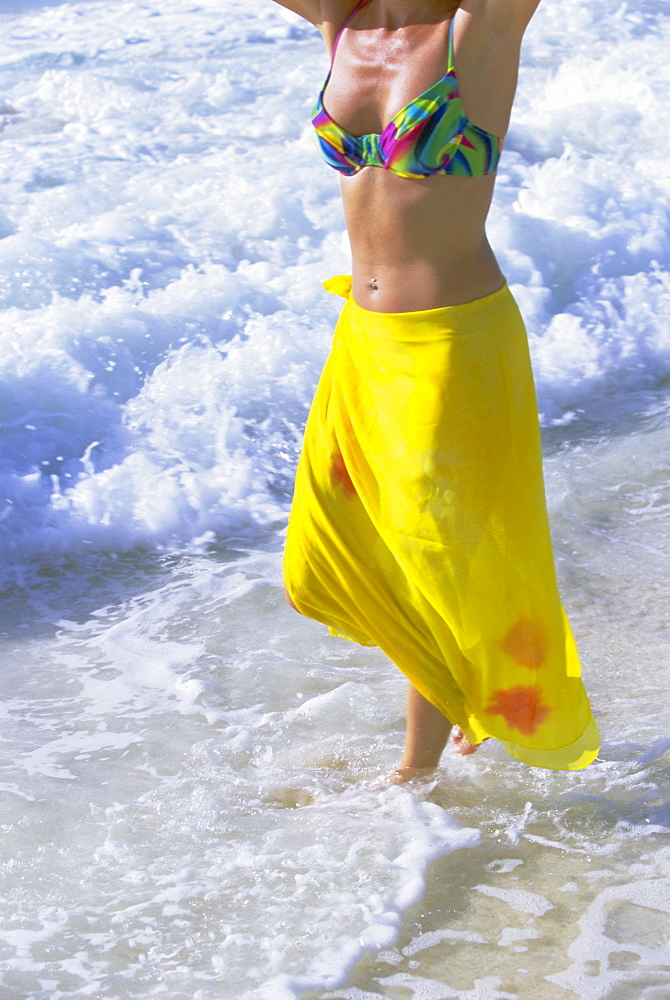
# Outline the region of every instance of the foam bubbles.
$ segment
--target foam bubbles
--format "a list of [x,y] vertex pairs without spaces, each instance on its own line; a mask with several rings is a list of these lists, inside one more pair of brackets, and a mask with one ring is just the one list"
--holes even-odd
[[668,942],[670,935],[670,880],[666,877],[653,880],[636,880],[626,885],[612,886],[600,892],[579,922],[580,934],[568,950],[574,964],[564,972],[547,977],[551,981],[576,993],[585,1000],[601,1000],[625,982],[627,991],[645,1000],[652,997],[667,984]]
[[[667,17],[658,1],[542,4],[525,41],[519,95],[491,216],[490,237],[527,320],[543,418],[549,430],[548,488],[560,564],[606,743],[601,760],[579,778],[521,772],[492,746],[471,759],[446,760],[434,783],[410,788],[385,788],[379,776],[395,767],[402,738],[403,681],[379,653],[332,640],[279,605],[279,550],[304,423],[339,306],[319,281],[349,268],[336,177],[317,159],[306,118],[328,62],[315,30],[266,0],[142,0],[5,1],[0,18],[2,212],[0,216],[0,556],[12,583],[4,598],[1,715],[10,758],[3,783],[3,867],[12,888],[0,928],[5,949],[2,987],[27,998],[103,994],[111,1000],[164,995],[201,1000],[284,1000],[332,989],[337,1000],[367,1000],[386,992],[426,1000],[522,997],[530,982],[551,1000],[572,989],[589,1000],[628,990],[646,1000],[667,987],[667,873],[659,846],[668,831],[666,706],[657,695],[666,679],[668,420],[661,394],[670,369],[668,252]],[[601,441],[587,441],[584,430],[604,414]],[[644,420],[635,415],[643,399],[656,405]]]
[[531,893],[525,890],[505,889],[499,889],[486,885],[477,885],[475,890],[484,894],[501,900],[513,909],[521,913],[527,913],[540,916],[552,909],[553,905],[548,900],[536,893]]
[[[306,117],[326,61],[315,33],[305,22],[272,7],[232,3],[224,19],[216,4],[121,2],[106,11],[91,1],[24,10],[20,20],[5,13],[3,139],[0,154],[7,166],[0,239],[2,372],[8,410],[2,433],[9,446],[0,547],[20,538],[23,553],[64,551],[74,543],[116,551],[136,546],[181,544],[204,532],[263,531],[285,517],[301,430],[338,308],[320,289],[319,279],[348,268],[336,180],[317,160]],[[491,237],[528,321],[543,419],[554,427],[580,420],[595,393],[655,387],[670,367],[666,134],[660,128],[667,96],[661,65],[667,23],[626,5],[602,17],[573,3],[560,12],[540,10],[525,44],[521,85],[491,219]],[[193,403],[201,384],[207,398]]]

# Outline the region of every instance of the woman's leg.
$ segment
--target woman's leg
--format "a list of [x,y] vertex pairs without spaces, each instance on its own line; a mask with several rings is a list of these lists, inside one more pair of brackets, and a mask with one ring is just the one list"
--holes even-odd
[[401,783],[426,774],[437,767],[453,725],[442,713],[429,702],[410,684],[408,689],[407,706],[406,736],[404,752],[399,767],[393,774],[393,783]]
[[428,774],[438,766],[440,758],[450,734],[455,750],[464,755],[473,753],[479,746],[468,743],[459,726],[454,725],[410,684],[408,689],[407,706],[406,737],[404,752],[399,767],[392,776],[393,783],[402,783]]
[[[399,767],[392,775],[392,783],[403,783],[430,773],[437,767],[443,751],[450,736],[455,751],[463,755],[474,753],[480,744],[470,744],[459,727],[453,724],[436,708],[421,695],[410,682],[408,689],[405,748]],[[288,590],[284,584],[284,596],[287,603],[291,608],[300,613],[290,596]]]
[[286,602],[291,608],[299,613],[298,609],[291,598],[288,591],[286,585],[283,586],[284,597]]

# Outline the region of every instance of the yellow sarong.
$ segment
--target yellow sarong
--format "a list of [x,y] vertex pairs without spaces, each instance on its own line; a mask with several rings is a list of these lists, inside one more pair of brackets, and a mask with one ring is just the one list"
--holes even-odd
[[461,728],[471,743],[495,736],[517,760],[544,768],[577,769],[587,766],[598,753],[598,733],[581,680],[577,650],[558,595],[543,485],[539,423],[525,327],[508,287],[469,304],[405,313],[379,313],[358,307],[351,294],[351,278],[343,275],[324,283],[327,290],[347,298],[309,416],[297,476],[284,560],[285,585],[298,611],[329,626],[333,633],[383,650],[424,697]]

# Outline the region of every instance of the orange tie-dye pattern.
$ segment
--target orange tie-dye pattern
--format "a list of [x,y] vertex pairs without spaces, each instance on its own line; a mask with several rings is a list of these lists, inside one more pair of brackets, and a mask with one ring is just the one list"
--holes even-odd
[[552,711],[551,707],[542,703],[539,688],[532,686],[519,685],[509,689],[500,689],[492,693],[490,704],[485,710],[485,714],[492,715],[501,715],[510,727],[518,730],[525,735],[530,735],[543,723]]
[[351,478],[341,453],[337,452],[332,459],[330,469],[330,477],[332,482],[340,487],[345,496],[352,497],[356,495],[356,489]]
[[548,642],[545,629],[538,623],[528,618],[520,618],[500,642],[501,649],[516,662],[530,669],[539,669],[546,659]]

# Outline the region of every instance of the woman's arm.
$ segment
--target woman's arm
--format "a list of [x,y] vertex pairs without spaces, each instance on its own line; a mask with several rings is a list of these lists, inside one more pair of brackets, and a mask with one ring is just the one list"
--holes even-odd
[[324,37],[330,50],[334,36],[346,18],[353,10],[359,0],[275,0],[275,2],[301,16],[317,27]]
[[321,0],[275,0],[275,2],[301,16],[319,28],[322,22],[321,7]]
[[464,9],[483,8],[482,13],[502,32],[512,32],[520,38],[523,34],[541,0],[474,0],[471,7],[469,0],[465,0],[462,5]]

